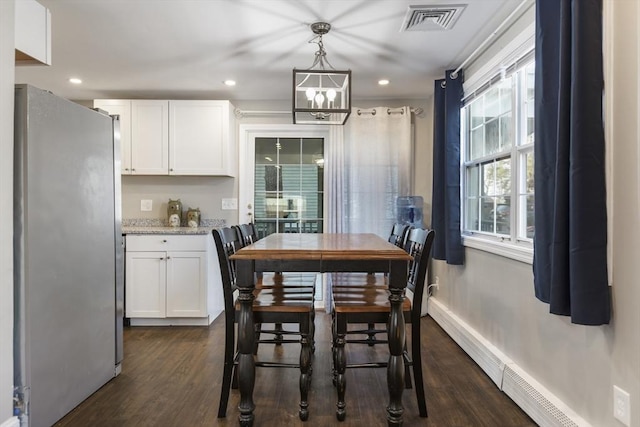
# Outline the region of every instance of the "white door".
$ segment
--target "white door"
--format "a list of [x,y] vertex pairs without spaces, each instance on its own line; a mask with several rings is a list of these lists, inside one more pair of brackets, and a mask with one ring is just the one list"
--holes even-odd
[[207,283],[206,253],[199,251],[193,252],[185,251],[167,252],[166,317],[206,317],[207,313],[206,300]]
[[144,252],[126,251],[126,305],[125,310],[127,318],[164,318],[166,313],[166,252]]
[[132,174],[147,175],[168,175],[169,142],[168,101],[162,100],[132,100],[131,110],[131,162]]
[[329,131],[327,126],[271,125],[240,125],[240,162],[239,223],[255,222],[261,236],[275,232],[322,232],[325,228],[322,219],[326,217],[325,179],[323,174],[324,146],[328,141]]

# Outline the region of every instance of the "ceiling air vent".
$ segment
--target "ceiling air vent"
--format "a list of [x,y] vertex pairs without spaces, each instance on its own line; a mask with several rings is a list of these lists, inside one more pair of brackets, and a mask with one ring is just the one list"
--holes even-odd
[[408,10],[403,23],[401,31],[433,31],[450,30],[454,25],[466,7],[466,5],[461,4],[459,5],[440,5],[418,6],[409,6]]

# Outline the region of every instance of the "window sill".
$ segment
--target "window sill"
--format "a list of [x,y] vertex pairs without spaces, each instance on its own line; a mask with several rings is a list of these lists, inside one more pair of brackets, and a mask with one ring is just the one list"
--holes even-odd
[[533,248],[498,241],[485,238],[463,235],[462,238],[462,242],[464,246],[488,252],[525,263],[529,264],[533,264]]

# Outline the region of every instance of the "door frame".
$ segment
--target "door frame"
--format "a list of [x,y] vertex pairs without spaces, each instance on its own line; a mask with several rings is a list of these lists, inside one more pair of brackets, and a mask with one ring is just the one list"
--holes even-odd
[[[264,137],[269,138],[324,138],[325,158],[331,130],[325,125],[264,124],[240,124],[239,129],[239,163],[238,184],[239,188],[238,199],[238,224],[253,221],[255,164],[255,139]],[[327,211],[327,201],[326,197],[327,177],[325,173],[323,185],[325,189],[323,196],[323,218],[326,225]],[[247,207],[250,202],[252,209]],[[248,216],[251,211],[251,217]]]

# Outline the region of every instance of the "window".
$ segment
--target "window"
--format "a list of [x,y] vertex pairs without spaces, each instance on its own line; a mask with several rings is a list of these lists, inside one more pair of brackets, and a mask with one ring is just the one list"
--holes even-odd
[[257,137],[255,141],[254,201],[255,207],[255,223],[260,237],[275,233],[323,233],[323,192],[324,162],[324,140],[320,138],[266,138]]
[[463,236],[483,239],[503,245],[513,245],[531,248],[534,231],[534,172],[533,168],[534,126],[534,65],[531,54],[502,72],[466,99],[466,103],[462,110],[462,128]]

